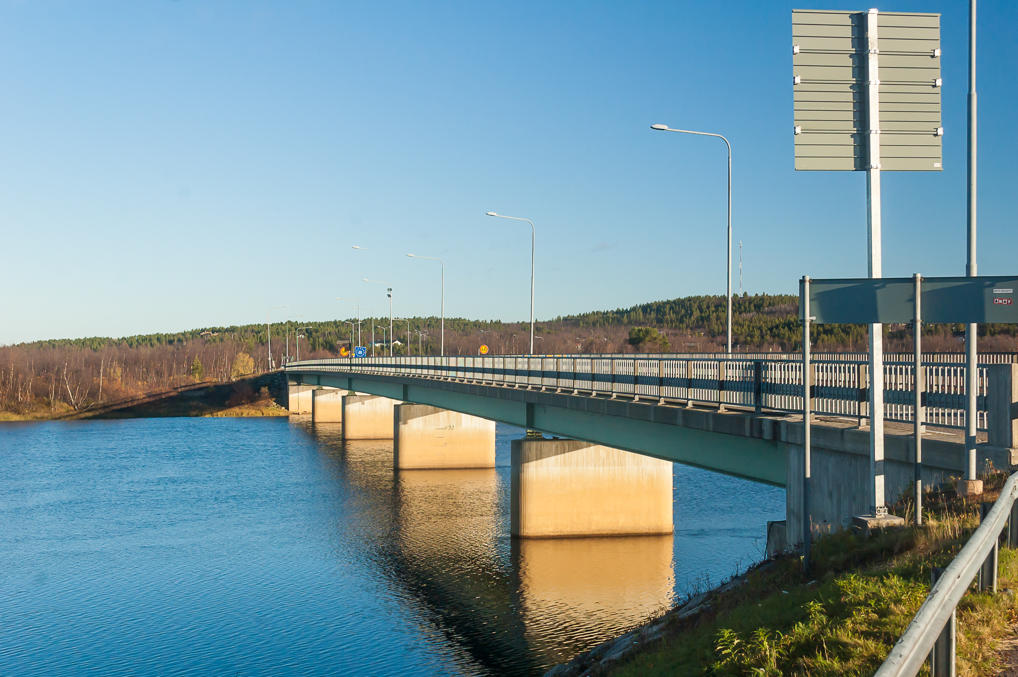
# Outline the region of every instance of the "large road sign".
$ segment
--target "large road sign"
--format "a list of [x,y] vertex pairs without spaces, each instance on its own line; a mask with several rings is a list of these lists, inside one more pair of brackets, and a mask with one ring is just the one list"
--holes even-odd
[[[863,278],[859,279],[809,279],[809,303],[811,321],[815,323],[852,323],[856,324],[913,322],[915,314],[915,278]],[[1018,323],[1018,276],[984,277],[922,277],[920,290],[921,320],[925,323]],[[800,280],[800,318],[803,314],[804,284]]]
[[[793,74],[795,170],[942,170],[940,14],[811,10],[793,10]],[[868,148],[871,140],[879,143],[875,149]]]

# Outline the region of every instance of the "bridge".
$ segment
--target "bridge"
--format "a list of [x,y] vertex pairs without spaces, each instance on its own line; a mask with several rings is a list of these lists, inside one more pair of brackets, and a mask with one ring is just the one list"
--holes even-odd
[[[802,361],[794,354],[644,356],[610,355],[346,358],[294,362],[287,365],[291,414],[311,414],[314,421],[341,423],[344,439],[394,439],[396,469],[488,467],[494,466],[494,421],[504,422],[564,439],[524,439],[513,442],[511,530],[521,537],[666,533],[672,531],[670,462],[678,462],[787,488],[786,523],[767,536],[772,548],[791,547],[801,540],[802,406]],[[867,408],[869,380],[864,355],[819,354],[813,365],[813,487],[808,511],[814,532],[840,528],[866,510],[869,452]],[[967,461],[964,446],[966,372],[958,354],[929,354],[923,360],[925,421],[922,476],[926,486],[964,475]],[[982,356],[979,368],[978,417],[980,463],[1008,468],[1018,461],[1018,359],[1012,354]],[[915,373],[906,356],[889,355],[884,367],[887,493],[894,497],[909,488],[914,473],[912,425]]]

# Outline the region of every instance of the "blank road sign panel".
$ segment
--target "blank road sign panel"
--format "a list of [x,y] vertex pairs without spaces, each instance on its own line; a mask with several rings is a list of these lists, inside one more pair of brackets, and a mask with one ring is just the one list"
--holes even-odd
[[[910,278],[861,278],[857,279],[824,279],[810,280],[810,310],[815,322],[860,324],[879,323],[910,323],[914,316],[914,280]],[[1014,299],[1018,288],[1018,277],[983,277],[930,277],[921,279],[921,314],[923,323],[1018,323],[1018,305]],[[802,313],[803,283],[800,281],[800,318]]]
[[[867,12],[793,10],[793,91],[795,168],[799,170],[864,170],[868,168],[867,69]],[[889,13],[877,14],[881,170],[942,170],[939,14]]]

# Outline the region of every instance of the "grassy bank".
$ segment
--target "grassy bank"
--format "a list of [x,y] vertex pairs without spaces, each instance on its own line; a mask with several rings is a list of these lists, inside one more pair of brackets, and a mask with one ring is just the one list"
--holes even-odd
[[[786,557],[747,573],[744,583],[711,598],[708,611],[684,620],[665,619],[664,635],[627,660],[608,666],[595,666],[590,674],[636,675],[871,675],[884,659],[929,592],[931,567],[947,565],[979,524],[979,502],[966,502],[950,491],[928,495],[925,508],[926,525],[865,536],[847,531],[822,538],[814,547],[815,565],[811,576],[803,577],[797,557]],[[1001,548],[999,594],[993,595],[970,591],[958,606],[958,671],[964,675],[996,675],[1000,667],[1000,641],[1009,635],[1018,617],[1018,604],[1011,590],[1018,586],[1018,552]],[[995,500],[1004,477],[998,473],[987,480],[988,490],[981,500]],[[905,514],[909,505],[897,505],[897,514]]]

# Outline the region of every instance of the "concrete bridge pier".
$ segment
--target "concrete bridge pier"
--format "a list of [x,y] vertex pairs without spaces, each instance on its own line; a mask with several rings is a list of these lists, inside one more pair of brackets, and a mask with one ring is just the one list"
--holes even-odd
[[307,415],[312,413],[312,394],[319,386],[292,383],[288,383],[288,397],[287,402],[290,415]]
[[420,404],[399,404],[394,407],[392,431],[394,438],[394,465],[397,470],[495,468],[495,422],[490,420]]
[[563,439],[520,439],[511,441],[511,532],[514,537],[535,538],[668,534],[673,533],[672,462],[582,441]]
[[393,439],[393,432],[394,408],[399,401],[385,397],[372,395],[359,394],[342,396],[342,427],[344,440],[364,440]]
[[313,423],[343,423],[343,397],[347,394],[345,390],[327,387],[323,387],[312,392],[311,414]]

